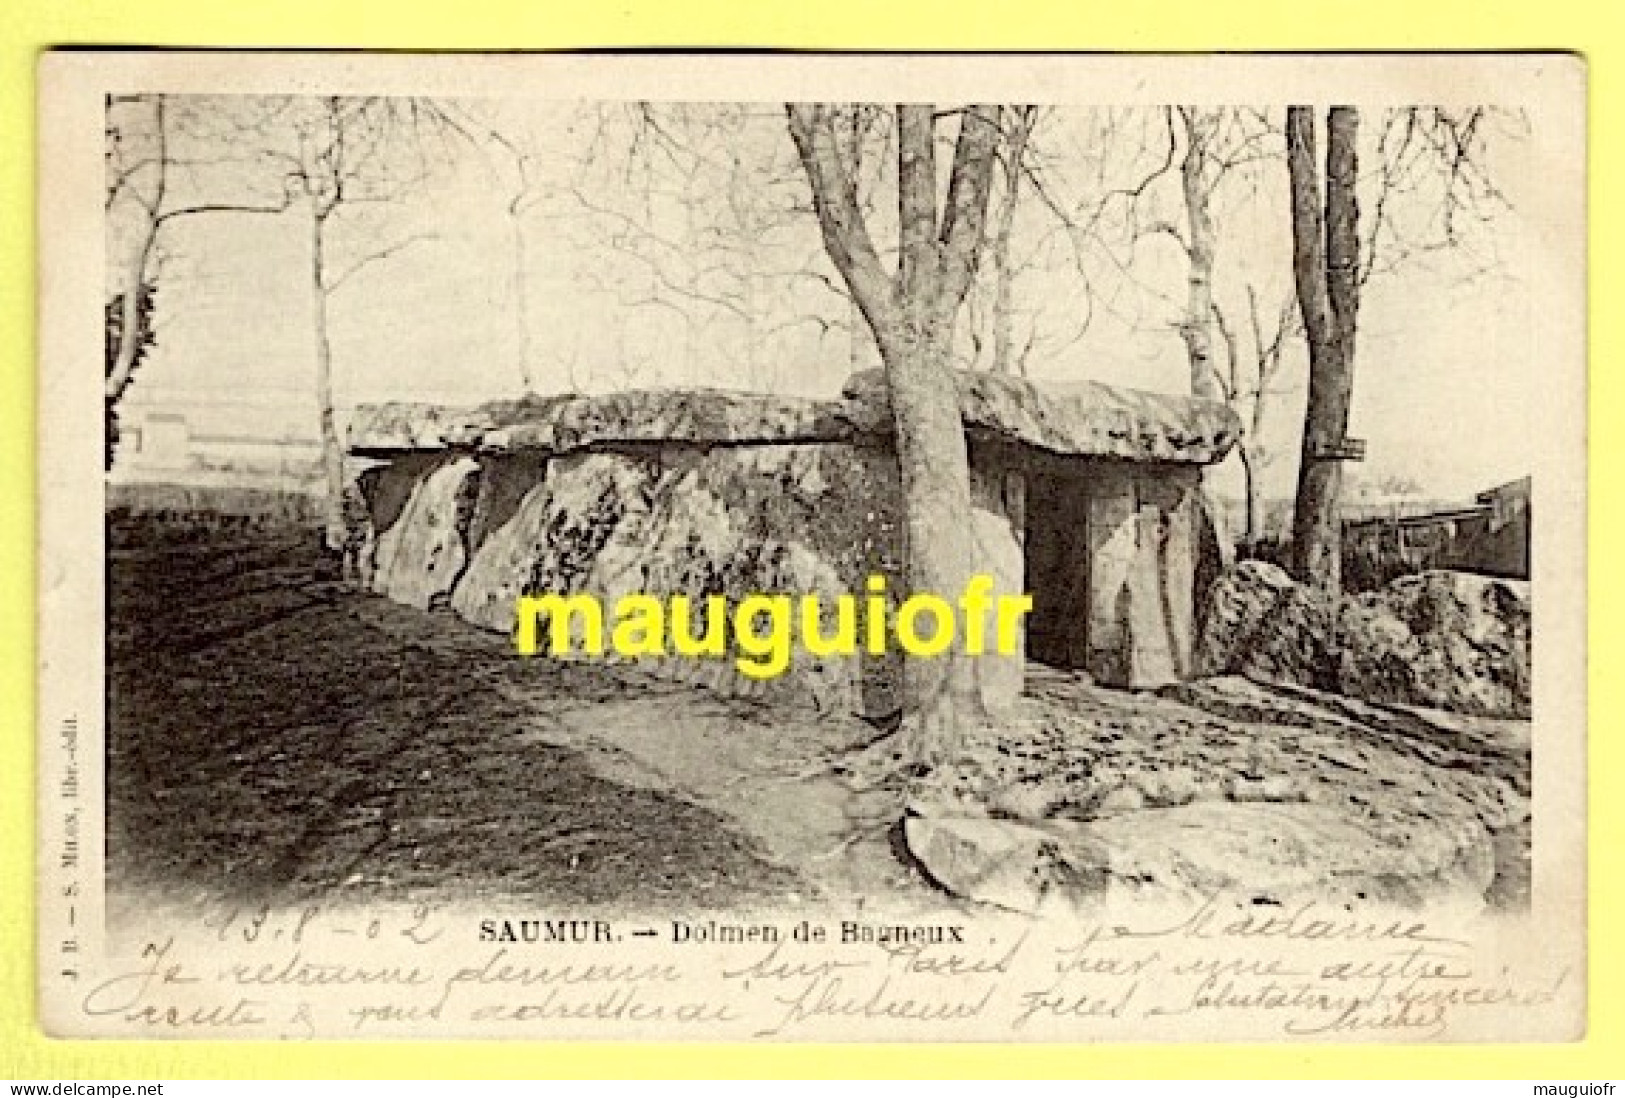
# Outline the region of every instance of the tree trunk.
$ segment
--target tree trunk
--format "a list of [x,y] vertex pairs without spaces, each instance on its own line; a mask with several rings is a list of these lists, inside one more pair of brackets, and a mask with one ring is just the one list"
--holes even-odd
[[[973,574],[970,479],[967,450],[950,356],[954,319],[969,283],[951,289],[939,230],[933,108],[928,105],[902,105],[897,108],[898,136],[900,249],[896,319],[877,328],[891,401],[903,495],[908,591],[955,599]],[[956,649],[944,658],[905,660],[904,691],[911,711],[904,722],[911,732],[911,755],[918,766],[930,769],[951,758],[959,746],[963,723],[983,718],[972,660]],[[982,180],[981,208],[984,215],[992,177]],[[955,175],[960,174],[962,154],[956,153]],[[952,192],[942,220],[952,215]],[[977,125],[967,114],[964,127]]]
[[[952,324],[912,309],[900,324],[883,332],[880,343],[895,424],[895,440],[903,497],[908,591],[934,593],[951,600],[963,591],[975,570],[968,455],[949,354]],[[904,693],[909,711],[910,755],[917,764],[930,769],[952,757],[959,744],[962,723],[983,717],[972,658],[956,652],[936,659],[907,659],[904,664]]]
[[993,370],[1002,373],[1016,373],[1013,351],[1013,273],[1010,269],[1009,257],[1013,207],[1013,199],[1007,197],[1007,203],[1001,210],[997,227],[992,239],[992,259],[995,277],[995,297],[993,309]]
[[517,197],[509,209],[509,213],[513,236],[513,267],[514,321],[517,344],[517,358],[523,396],[535,393],[535,379],[531,370],[531,346],[528,315],[527,251],[524,231]]
[[167,183],[167,143],[164,96],[153,97],[155,155],[153,165],[157,173],[152,200],[143,218],[139,237],[126,271],[121,308],[121,329],[113,366],[105,380],[104,396],[108,407],[112,408],[120,401],[129,385],[140,353],[144,331],[141,314],[141,301],[153,250],[158,232]]
[[1015,214],[1020,194],[1025,147],[1033,124],[1032,107],[1022,108],[1016,120],[1014,131],[1009,135],[1003,157],[1005,186],[996,225],[990,241],[995,280],[995,299],[993,309],[993,371],[1013,374],[1022,372],[1016,359],[1013,346],[1014,304],[1013,284],[1015,273],[1011,268],[1010,253]]
[[1263,537],[1264,518],[1262,497],[1257,484],[1257,478],[1247,439],[1242,439],[1235,448],[1242,468],[1245,511],[1245,525],[1243,539],[1247,555],[1254,555]]
[[[929,104],[897,106],[900,263],[895,278],[888,276],[869,237],[852,177],[842,164],[828,107],[793,105],[788,108],[790,130],[810,183],[825,247],[876,337],[887,377],[903,493],[907,590],[956,598],[973,572],[969,462],[950,356],[953,323],[974,274],[982,246],[998,136],[998,107],[972,106],[963,111],[946,200],[938,217],[934,135],[935,111]],[[967,724],[984,719],[973,658],[958,651],[943,658],[905,660],[903,726],[915,768],[929,770],[952,756]]]
[[[1262,442],[1265,423],[1269,386],[1279,361],[1279,336],[1274,351],[1263,351],[1262,339],[1256,336],[1256,388],[1251,409],[1250,424],[1239,447],[1244,466],[1247,504],[1246,535],[1250,553],[1256,553],[1257,547],[1268,535],[1266,505],[1261,482],[1263,470],[1271,458],[1271,453]],[[1255,334],[1260,330],[1255,322]]]
[[[1186,153],[1181,163],[1182,192],[1187,216],[1187,236],[1184,244],[1187,260],[1187,304],[1180,332],[1186,347],[1192,397],[1226,403],[1228,397],[1214,361],[1213,331],[1214,325],[1213,273],[1216,249],[1216,236],[1210,210],[1211,184],[1207,177],[1207,161],[1212,133],[1212,118],[1193,107],[1179,107],[1178,111],[1186,134]],[[1214,537],[1219,569],[1229,569],[1235,562],[1235,547],[1227,511],[1220,504],[1210,484],[1204,480],[1198,491],[1199,503]],[[1232,385],[1234,389],[1235,351],[1230,347]]]
[[129,266],[120,304],[121,327],[113,368],[106,378],[104,395],[109,406],[116,405],[122,398],[132,379],[134,368],[138,359],[145,328],[141,312],[145,278],[156,233],[156,225],[149,222],[143,233],[142,242]]
[[346,538],[344,507],[345,465],[343,446],[337,430],[334,409],[330,340],[328,326],[328,290],[325,283],[324,234],[325,216],[317,210],[312,217],[312,290],[313,320],[316,361],[316,383],[322,463],[325,487],[323,545],[330,554],[342,554]]
[[1333,107],[1328,112],[1324,216],[1321,207],[1321,186],[1317,166],[1314,116],[1308,107],[1288,108],[1287,133],[1295,282],[1309,350],[1310,375],[1293,522],[1292,570],[1300,581],[1333,592],[1341,591],[1341,520],[1339,507],[1342,475],[1340,451],[1345,442],[1352,391],[1358,291],[1358,212],[1356,196],[1358,114],[1352,107]]
[[1216,246],[1214,225],[1211,217],[1209,184],[1206,178],[1208,143],[1211,138],[1210,120],[1194,108],[1180,107],[1188,146],[1181,165],[1181,179],[1188,224],[1188,237],[1185,243],[1188,260],[1188,289],[1185,319],[1181,327],[1189,362],[1191,394],[1198,398],[1223,401],[1225,397],[1213,365],[1213,272]]

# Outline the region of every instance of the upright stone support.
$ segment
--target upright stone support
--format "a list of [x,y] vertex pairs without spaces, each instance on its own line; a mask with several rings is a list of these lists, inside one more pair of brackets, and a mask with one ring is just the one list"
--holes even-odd
[[447,600],[468,562],[469,552],[465,539],[478,483],[479,467],[475,458],[446,455],[419,473],[410,485],[395,482],[408,470],[391,468],[386,489],[406,495],[392,521],[376,523],[371,556],[370,588],[396,601],[426,610]]
[[1139,540],[1138,501],[1133,474],[1129,469],[1102,468],[1089,499],[1087,529],[1090,581],[1088,604],[1088,670],[1101,684],[1127,686],[1133,680],[1133,601],[1135,592],[1131,582]]
[[1200,470],[1177,467],[1159,482],[1166,497],[1165,505],[1167,518],[1160,562],[1170,650],[1175,677],[1182,680],[1192,677],[1194,671],[1197,618],[1199,546],[1199,532],[1205,519]]
[[[1022,473],[988,462],[976,461],[971,465],[972,521],[976,571],[991,576],[994,585],[981,618],[986,651],[975,663],[977,684],[984,704],[991,710],[1013,705],[1023,690],[1025,674],[1025,621],[1017,634],[1015,651],[1007,655],[996,652],[998,597],[1021,595],[1026,591],[1024,540],[1025,534],[1025,478]],[[943,597],[956,602],[961,592],[939,592]]]
[[1169,513],[1161,487],[1136,475],[1136,542],[1129,580],[1128,678],[1125,685],[1135,688],[1151,688],[1177,681],[1167,584],[1161,566],[1166,555],[1169,535]]
[[1200,477],[1193,469],[1103,470],[1089,506],[1089,545],[1091,584],[1089,607],[1089,670],[1101,684],[1138,689],[1165,685],[1188,676],[1192,667],[1195,632],[1194,612],[1196,557],[1194,509]]

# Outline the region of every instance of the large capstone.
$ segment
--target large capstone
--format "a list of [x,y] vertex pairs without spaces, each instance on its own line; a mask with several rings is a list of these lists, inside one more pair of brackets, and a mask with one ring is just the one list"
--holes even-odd
[[[860,442],[887,445],[893,429],[884,376],[877,370],[855,373],[837,400],[824,400],[709,389],[633,390],[599,395],[573,394],[497,402],[470,409],[400,402],[357,407],[348,432],[351,453],[387,456],[409,451],[453,447],[558,453],[603,446],[694,444],[731,445],[801,442]],[[1015,376],[977,371],[955,371],[962,419],[972,438],[1031,448],[1051,454],[1124,461],[1203,465],[1221,460],[1239,437],[1240,421],[1226,404],[1083,382],[1032,382]]]

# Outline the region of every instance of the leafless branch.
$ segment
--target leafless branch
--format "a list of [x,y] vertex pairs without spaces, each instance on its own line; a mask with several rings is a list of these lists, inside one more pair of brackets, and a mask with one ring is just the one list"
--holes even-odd
[[326,292],[333,293],[357,273],[368,266],[386,259],[413,245],[438,238],[437,233],[418,233],[404,238],[384,247],[368,253],[337,274],[330,277],[324,275],[323,287]]

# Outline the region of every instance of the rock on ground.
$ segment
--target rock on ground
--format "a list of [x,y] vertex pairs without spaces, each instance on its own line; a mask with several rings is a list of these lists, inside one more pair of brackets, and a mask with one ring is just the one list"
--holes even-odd
[[1527,718],[1531,711],[1531,623],[1529,583],[1459,572],[1435,571],[1404,577],[1379,590],[1338,600],[1295,582],[1275,565],[1248,560],[1223,576],[1213,586],[1197,653],[1198,670],[1204,675],[1231,674],[1325,690],[1372,701],[1424,706],[1480,716]]
[[1460,713],[1528,717],[1531,709],[1531,613],[1529,583],[1452,571],[1433,571],[1397,579],[1380,590],[1344,600],[1339,621],[1339,681],[1344,693],[1371,700],[1430,706]]
[[1099,689],[1082,678],[1035,667],[1024,702],[1010,721],[968,737],[960,760],[937,775],[916,800],[917,821],[905,825],[909,849],[929,877],[960,895],[1018,910],[1039,910],[1058,895],[1070,906],[1141,894],[1189,898],[1214,887],[1241,889],[1264,901],[1286,902],[1293,897],[1401,902],[1525,903],[1528,893],[1530,767],[1527,723],[1385,708],[1298,688],[1266,687],[1235,676],[1172,687],[1161,696]]
[[1076,911],[1147,901],[1193,906],[1220,894],[1251,904],[1290,904],[1311,900],[1332,904],[1385,903],[1413,906],[1431,903],[1478,903],[1491,882],[1496,865],[1489,833],[1478,822],[1462,817],[1450,828],[1427,828],[1402,845],[1383,841],[1353,814],[1328,804],[1204,801],[1176,807],[1144,809],[1091,822],[1052,821],[1026,822],[974,817],[910,818],[904,827],[910,850],[930,877],[956,895],[1030,914],[1059,907]]
[[1062,901],[1081,907],[1103,896],[1109,884],[1109,852],[1079,835],[1056,828],[985,817],[911,817],[904,822],[905,841],[911,854],[931,879],[954,895],[1014,911],[1036,913]]

